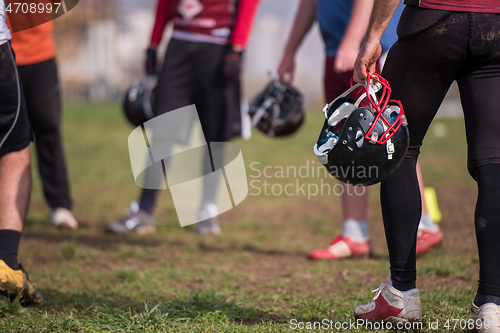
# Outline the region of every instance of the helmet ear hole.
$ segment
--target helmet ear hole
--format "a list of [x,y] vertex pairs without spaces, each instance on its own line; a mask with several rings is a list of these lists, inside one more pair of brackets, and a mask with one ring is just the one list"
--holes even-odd
[[357,147],[360,148],[362,147],[364,140],[364,133],[360,130],[358,130],[356,134],[355,140],[356,144]]
[[344,119],[348,117],[356,108],[354,104],[347,101],[346,101],[341,104],[335,109],[331,112],[333,108],[331,108],[329,112],[327,112],[331,115],[328,117],[328,124],[331,126],[335,126]]

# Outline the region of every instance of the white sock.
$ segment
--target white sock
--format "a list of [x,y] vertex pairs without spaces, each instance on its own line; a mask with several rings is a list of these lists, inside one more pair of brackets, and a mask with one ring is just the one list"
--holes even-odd
[[344,237],[348,237],[353,238],[364,241],[368,240],[369,238],[367,222],[365,221],[360,221],[352,219],[347,219],[349,220],[344,221],[342,236]]
[[430,217],[430,216],[428,213],[423,215],[422,216],[420,220],[419,229],[433,231],[431,232],[435,232],[439,230],[439,228],[438,224],[434,223]]

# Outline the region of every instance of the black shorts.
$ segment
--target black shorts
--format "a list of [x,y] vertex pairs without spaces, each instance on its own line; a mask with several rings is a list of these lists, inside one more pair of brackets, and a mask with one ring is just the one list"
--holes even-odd
[[417,158],[425,135],[444,97],[453,81],[457,81],[465,120],[468,149],[468,168],[472,177],[475,168],[487,164],[500,164],[500,15],[481,13],[467,13],[440,11],[407,6],[403,12],[398,28],[398,39],[389,52],[382,74],[390,83],[392,90],[391,98],[401,100],[407,116],[410,135],[410,145],[407,156]]
[[31,140],[31,133],[28,119],[26,106],[19,79],[13,53],[9,42],[0,45],[0,158],[8,153],[21,150],[28,146]]
[[195,104],[197,109],[203,131],[207,142],[219,142],[228,140],[241,134],[240,87],[240,82],[225,82],[222,74],[223,58],[228,46],[208,43],[192,42],[172,39],[169,43],[165,57],[164,64],[159,77],[155,108],[154,113],[158,115],[190,105]]

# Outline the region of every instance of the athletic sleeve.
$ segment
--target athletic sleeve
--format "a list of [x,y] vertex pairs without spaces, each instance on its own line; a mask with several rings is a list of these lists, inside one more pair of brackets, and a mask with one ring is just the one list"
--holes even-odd
[[158,0],[157,9],[156,14],[155,21],[151,37],[151,44],[158,45],[160,44],[163,34],[166,25],[167,25],[169,18],[170,0]]
[[236,20],[232,35],[230,41],[232,45],[240,45],[244,47],[246,46],[252,27],[252,26],[259,2],[261,0],[240,0],[236,16]]

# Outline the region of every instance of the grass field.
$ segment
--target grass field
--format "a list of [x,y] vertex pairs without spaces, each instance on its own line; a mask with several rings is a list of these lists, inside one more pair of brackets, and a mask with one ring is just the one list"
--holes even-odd
[[[234,209],[220,216],[222,231],[220,236],[200,236],[191,227],[180,228],[168,190],[161,194],[156,216],[158,233],[147,236],[130,235],[122,237],[104,234],[106,224],[121,215],[140,192],[133,180],[128,154],[127,137],[132,129],[123,119],[118,106],[65,106],[63,129],[76,215],[82,227],[76,232],[51,229],[44,224],[48,211],[42,195],[39,178],[34,168],[32,200],[19,254],[20,260],[27,268],[33,281],[45,298],[39,307],[24,309],[5,300],[0,301],[0,332],[285,332],[294,331],[290,322],[311,322],[326,319],[340,323],[353,320],[353,308],[361,302],[368,302],[373,296],[371,291],[385,281],[389,267],[378,197],[378,185],[370,193],[369,221],[374,253],[369,259],[344,260],[324,262],[309,261],[305,258],[309,251],[326,246],[341,229],[342,215],[339,197],[333,194],[324,196],[256,194],[266,180],[277,189],[287,184],[334,184],[333,180],[311,177],[278,178],[279,166],[318,166],[312,147],[322,123],[320,112],[309,113],[305,124],[297,135],[287,140],[271,140],[255,132],[251,141],[236,141],[242,149],[249,180],[257,180],[245,201]],[[469,319],[469,313],[464,309],[474,296],[478,277],[478,262],[473,223],[476,188],[466,170],[465,136],[462,120],[439,120],[431,127],[421,158],[426,186],[435,187],[443,217],[441,225],[445,235],[442,247],[418,258],[419,286],[424,306],[424,332],[454,331],[452,319]],[[265,166],[273,166],[273,178],[256,177]],[[430,328],[428,321],[439,324],[438,329]],[[444,327],[448,319],[452,328]]]

